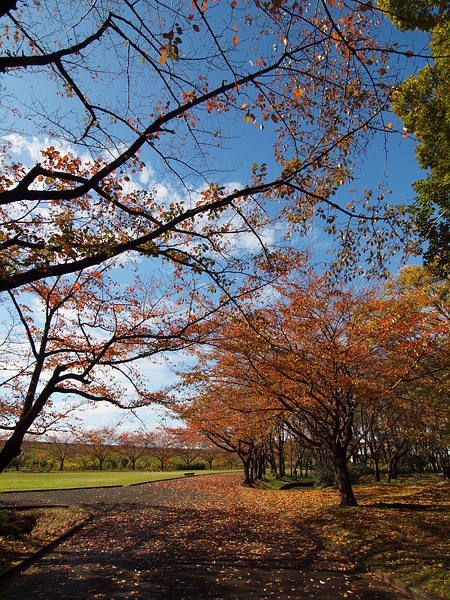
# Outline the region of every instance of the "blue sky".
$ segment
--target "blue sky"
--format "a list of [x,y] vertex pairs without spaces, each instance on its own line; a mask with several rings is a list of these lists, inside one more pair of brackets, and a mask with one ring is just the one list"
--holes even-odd
[[[417,164],[414,154],[414,142],[412,138],[404,138],[399,121],[387,112],[385,118],[386,123],[394,122],[388,133],[376,135],[367,147],[361,164],[356,171],[355,181],[339,189],[335,198],[338,203],[344,206],[366,188],[374,188],[381,183],[392,190],[391,203],[410,203],[413,199],[412,182],[423,176]],[[272,163],[272,132],[275,125],[269,122],[264,131],[244,123],[243,112],[242,121],[233,126],[228,144],[229,150],[222,163],[221,154],[217,154],[219,171],[215,178],[227,183],[246,181],[251,168],[251,163]],[[45,78],[38,85],[34,78],[29,80],[24,76],[2,83],[7,85],[12,97],[5,97],[3,107],[5,114],[10,110],[13,96],[37,103],[41,95],[51,99],[56,113],[60,101]],[[161,164],[152,163],[153,157],[142,155],[146,165],[146,171],[134,180],[134,184],[143,188],[156,187],[163,198],[174,195],[173,182],[160,172]],[[13,149],[25,164],[31,166],[39,157],[38,151],[47,143],[57,144],[54,139],[45,139],[45,134],[25,128],[27,133],[33,134],[21,139],[15,136]],[[329,261],[326,251],[333,247],[332,238],[323,232],[322,223],[313,224],[309,235],[304,239],[296,239],[300,247],[312,246],[316,250],[315,261]],[[81,415],[87,425],[102,425],[116,421],[123,414],[106,404]],[[165,361],[161,360],[143,367],[156,388],[172,383],[175,379],[172,371]],[[382,35],[388,38],[393,35],[401,44],[409,47],[413,41],[416,50],[423,47],[425,37],[399,33],[385,23]],[[150,425],[159,421],[158,412],[151,408],[138,410],[139,418]],[[112,98],[119,93],[119,83],[110,80],[107,84],[107,92]],[[140,427],[139,419],[128,417],[123,426],[127,428]],[[407,65],[412,73],[419,65],[412,60]],[[20,132],[3,131],[7,135],[21,135]],[[216,77],[220,78],[220,73],[215,73]],[[397,266],[394,260],[392,268]],[[30,89],[30,81],[34,87]],[[159,262],[155,268],[160,268]],[[55,27],[59,26],[55,20]],[[3,121],[5,129],[7,124]]]

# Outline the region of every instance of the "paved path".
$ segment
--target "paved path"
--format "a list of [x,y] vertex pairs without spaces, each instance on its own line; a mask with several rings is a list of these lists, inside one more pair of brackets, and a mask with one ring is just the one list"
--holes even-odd
[[154,483],[128,488],[11,494],[2,496],[0,504],[43,504],[70,503],[86,505],[100,510],[92,522],[0,591],[0,598],[27,600],[63,600],[97,599],[118,600],[137,598],[149,600],[191,600],[202,598],[225,600],[276,599],[282,600],[313,598],[317,600],[348,598],[352,600],[391,600],[404,598],[401,594],[314,542],[290,524],[248,500],[239,488],[240,476],[229,474]]

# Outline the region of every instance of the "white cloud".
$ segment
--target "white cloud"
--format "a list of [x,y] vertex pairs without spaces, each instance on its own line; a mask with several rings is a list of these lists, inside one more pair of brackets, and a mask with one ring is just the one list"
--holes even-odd
[[153,168],[149,167],[146,165],[142,170],[140,173],[139,177],[139,181],[144,185],[146,185],[154,175],[154,172]]
[[4,137],[11,145],[11,149],[12,153],[21,156],[21,158],[27,165],[27,159],[31,159],[32,163],[41,162],[43,159],[41,151],[52,146],[63,155],[71,153],[75,156],[79,156],[83,163],[93,163],[92,158],[87,154],[78,154],[74,148],[68,143],[61,142],[51,138],[39,138],[35,136],[29,138],[16,134],[11,134]]

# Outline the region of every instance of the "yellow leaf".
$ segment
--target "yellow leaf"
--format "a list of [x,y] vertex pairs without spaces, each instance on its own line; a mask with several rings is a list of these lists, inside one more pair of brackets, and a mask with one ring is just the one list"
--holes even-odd
[[173,61],[177,61],[178,59],[178,47],[174,45],[171,45],[169,49],[169,58]]

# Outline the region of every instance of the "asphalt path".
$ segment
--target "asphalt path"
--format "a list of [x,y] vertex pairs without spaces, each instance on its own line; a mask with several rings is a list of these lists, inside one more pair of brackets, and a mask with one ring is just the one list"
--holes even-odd
[[326,548],[308,536],[300,529],[250,500],[240,486],[241,475],[223,474],[165,481],[124,488],[33,492],[1,495],[0,505],[20,505],[73,504],[90,507],[96,512],[93,520],[26,571],[16,576],[0,589],[0,598],[15,600],[63,600],[97,599],[118,600],[137,598],[149,600],[190,600],[208,598],[213,600],[292,599],[306,599],[327,600],[345,598],[353,600],[400,600],[403,595]]

